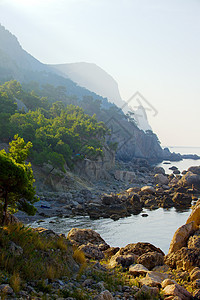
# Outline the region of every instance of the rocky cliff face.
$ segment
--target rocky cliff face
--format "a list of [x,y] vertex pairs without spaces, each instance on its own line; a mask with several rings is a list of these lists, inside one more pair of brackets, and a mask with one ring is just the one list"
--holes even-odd
[[60,71],[65,77],[69,78],[75,82],[79,85],[86,88],[95,93],[104,97],[108,98],[109,101],[115,104],[120,107],[125,103],[121,98],[117,82],[114,79],[114,78],[101,68],[93,63],[79,62],[81,63],[74,63],[54,65],[50,66],[55,70]]

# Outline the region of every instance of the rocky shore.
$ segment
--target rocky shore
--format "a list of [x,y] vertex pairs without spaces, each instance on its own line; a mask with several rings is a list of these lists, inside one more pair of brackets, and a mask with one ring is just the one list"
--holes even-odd
[[116,169],[110,173],[107,179],[90,182],[83,181],[81,185],[77,188],[70,184],[69,179],[63,180],[62,192],[45,190],[37,192],[41,200],[35,204],[38,211],[34,217],[28,217],[20,213],[16,214],[18,218],[27,223],[46,218],[55,216],[62,217],[68,217],[78,215],[89,215],[92,219],[105,218],[111,218],[114,220],[136,214],[142,213],[143,208],[156,209],[160,207],[165,208],[174,207],[179,210],[189,208],[193,202],[197,201],[200,193],[200,167],[191,167],[186,171],[180,172],[175,166],[170,167],[173,173],[167,176],[164,169],[160,167],[152,167],[144,160],[138,160],[137,163],[123,163],[116,165]]
[[[3,299],[66,299],[70,300],[81,299],[112,300],[127,299],[154,299],[179,300],[200,299],[200,199],[193,208],[192,212],[186,223],[177,229],[171,242],[168,254],[166,256],[160,249],[149,243],[133,243],[121,248],[117,247],[111,247],[103,240],[99,234],[92,230],[73,228],[68,234],[67,238],[63,235],[59,235],[50,230],[42,228],[32,229],[33,234],[29,228],[29,237],[35,235],[34,241],[35,247],[40,247],[40,251],[36,250],[39,258],[41,254],[44,260],[50,264],[54,258],[56,264],[60,265],[65,264],[70,268],[70,274],[63,276],[61,271],[60,276],[57,276],[47,268],[47,277],[42,279],[34,279],[34,272],[31,279],[24,279],[20,281],[20,288],[17,290],[17,284],[5,277],[1,276],[0,293]],[[9,227],[7,228],[1,228],[0,243],[4,236],[10,237],[11,241],[6,240],[7,246],[7,251],[12,259],[20,261],[27,253],[28,246],[23,240],[18,238],[18,242],[15,234],[9,235]],[[41,241],[45,241],[48,246],[44,245],[41,248]],[[60,257],[59,262],[55,257]],[[25,230],[21,229],[18,232]]]

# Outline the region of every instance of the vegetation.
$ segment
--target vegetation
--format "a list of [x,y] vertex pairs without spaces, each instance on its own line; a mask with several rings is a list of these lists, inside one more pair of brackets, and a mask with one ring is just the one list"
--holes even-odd
[[19,209],[26,212],[31,215],[34,215],[36,210],[33,204],[36,200],[35,195],[35,189],[33,185],[34,181],[33,174],[30,163],[27,164],[25,161],[27,158],[29,150],[32,146],[31,142],[25,143],[24,140],[16,135],[10,145],[8,154],[4,149],[0,151],[0,211],[0,215],[2,212],[2,224],[4,224],[6,219],[7,211],[12,213]]
[[[74,161],[85,157],[94,159],[96,157],[103,154],[102,150],[105,140],[105,136],[108,130],[103,122],[98,122],[95,115],[90,116],[84,113],[83,108],[71,104],[67,105],[60,101],[52,103],[52,97],[50,101],[45,97],[36,95],[33,91],[29,92],[25,92],[17,81],[9,81],[0,86],[0,106],[1,110],[0,139],[3,141],[7,141],[12,138],[15,134],[19,134],[26,142],[31,141],[33,145],[30,154],[31,159],[35,164],[40,165],[44,163],[50,163],[54,168],[60,168],[63,172],[65,162],[69,167],[73,166]],[[59,100],[65,91],[59,86],[56,90],[52,87],[48,88],[54,97],[58,96]],[[21,109],[17,111],[16,101],[18,101],[18,106],[20,105]]]

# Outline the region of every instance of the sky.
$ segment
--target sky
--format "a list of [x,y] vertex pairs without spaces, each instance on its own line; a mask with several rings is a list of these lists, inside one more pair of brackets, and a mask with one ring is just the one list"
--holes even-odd
[[79,62],[88,62],[95,63],[107,72],[117,81],[122,99],[126,101],[137,92],[141,93],[144,97],[159,113],[155,116],[152,110],[147,111],[149,121],[153,130],[158,136],[163,146],[192,146],[200,147],[200,0],[0,0],[0,23],[15,35],[24,49],[43,63],[49,63],[53,64]]

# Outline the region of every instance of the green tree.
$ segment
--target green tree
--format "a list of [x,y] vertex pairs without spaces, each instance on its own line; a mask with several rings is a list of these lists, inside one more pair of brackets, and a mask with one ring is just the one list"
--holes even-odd
[[33,173],[30,162],[28,165],[25,161],[27,158],[29,150],[33,145],[29,142],[26,144],[23,139],[16,135],[10,145],[8,154],[5,150],[0,150],[0,206],[2,214],[2,224],[4,224],[7,216],[7,211],[12,213],[18,210],[22,210],[30,215],[35,215],[36,210],[33,204],[37,200],[35,196],[35,189],[33,185],[34,181]]

